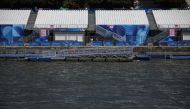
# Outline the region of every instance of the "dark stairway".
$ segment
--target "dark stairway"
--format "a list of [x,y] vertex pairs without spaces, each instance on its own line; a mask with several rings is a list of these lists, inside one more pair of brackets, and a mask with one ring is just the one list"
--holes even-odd
[[156,44],[157,43],[163,38],[168,36],[168,34],[169,34],[167,29],[164,30],[158,34],[153,37],[151,37],[148,39],[148,43],[152,43]]
[[96,26],[95,25],[95,12],[93,11],[89,11],[88,18],[88,25],[89,23],[88,27],[88,31],[95,31]]
[[149,23],[150,27],[150,30],[158,30],[158,29],[154,16],[152,12],[147,12],[149,13],[146,13]]
[[27,21],[26,29],[31,30],[33,30],[34,25],[36,20],[37,14],[38,13],[36,13],[32,11],[31,11],[28,22]]

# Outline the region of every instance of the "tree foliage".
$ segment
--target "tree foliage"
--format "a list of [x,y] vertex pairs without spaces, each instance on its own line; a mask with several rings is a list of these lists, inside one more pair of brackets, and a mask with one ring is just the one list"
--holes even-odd
[[160,5],[164,4],[163,8],[164,7],[170,7],[175,8],[182,7],[186,5],[186,1],[184,0],[155,0],[155,3],[162,4]]
[[[46,8],[57,9],[61,7],[66,8],[74,9],[89,8],[93,9],[100,8],[107,9],[124,8],[126,9],[134,6],[133,5],[134,0],[0,0],[0,8],[20,8],[34,8],[35,6],[39,8]],[[186,1],[184,0],[154,0],[156,4],[157,3],[165,3],[167,5],[179,5],[184,3]],[[139,0],[142,1],[144,0]]]

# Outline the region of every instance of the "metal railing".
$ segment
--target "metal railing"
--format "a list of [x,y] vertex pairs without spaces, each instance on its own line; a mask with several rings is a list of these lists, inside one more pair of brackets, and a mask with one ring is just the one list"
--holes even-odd
[[94,48],[79,48],[75,47],[77,48],[66,48],[58,50],[54,50],[48,49],[50,50],[44,49],[37,49],[37,51],[32,51],[28,50],[28,51],[23,50],[23,52],[19,54],[17,50],[9,50],[3,53],[0,53],[0,57],[21,58],[29,58],[33,57],[46,58],[58,58],[75,57],[114,57],[112,56],[118,57],[123,56],[127,57],[132,56],[133,51],[133,47],[112,47],[106,48],[108,47],[102,48],[98,48],[100,47]]

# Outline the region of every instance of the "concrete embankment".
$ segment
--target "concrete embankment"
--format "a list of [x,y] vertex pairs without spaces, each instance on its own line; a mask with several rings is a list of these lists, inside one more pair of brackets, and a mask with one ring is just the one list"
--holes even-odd
[[171,47],[163,46],[164,47],[160,46],[150,46],[152,47],[146,46],[142,46],[144,47],[134,47],[133,52],[135,54],[144,54],[142,53],[147,54],[158,54],[163,55],[161,54],[166,55],[190,55],[190,47],[186,46]]
[[63,61],[79,61],[86,62],[84,61],[103,62],[127,62],[132,61],[133,57],[139,55],[145,54],[146,55],[186,55],[190,56],[190,47],[170,47],[150,46],[130,47],[90,47],[84,46],[86,47],[0,47],[0,54],[1,60],[4,59],[21,60],[25,59],[29,57],[53,57],[54,60]]

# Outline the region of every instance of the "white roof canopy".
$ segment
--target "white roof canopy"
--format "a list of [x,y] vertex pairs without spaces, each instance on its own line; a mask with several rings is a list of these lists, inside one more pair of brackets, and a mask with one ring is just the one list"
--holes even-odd
[[96,25],[149,25],[149,24],[146,14],[144,10],[98,10],[95,12],[96,16]]
[[87,28],[88,26],[88,11],[86,10],[40,10],[38,13],[36,21],[34,27],[37,28]]
[[190,28],[190,10],[154,10],[153,13],[157,24],[159,28]]
[[11,24],[11,25],[14,24],[12,25],[17,24],[21,24],[26,25],[28,21],[28,20],[31,10],[0,10],[0,24],[6,25]]

